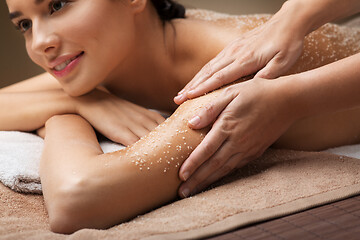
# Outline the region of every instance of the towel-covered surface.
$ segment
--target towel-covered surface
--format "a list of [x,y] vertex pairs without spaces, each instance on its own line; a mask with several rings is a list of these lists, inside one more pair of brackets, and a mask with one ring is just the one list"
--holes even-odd
[[[14,131],[0,131],[0,181],[6,186],[17,192],[42,194],[39,172],[39,164],[44,143],[43,139],[34,134]],[[104,140],[100,142],[101,147],[105,153],[115,151],[124,148],[122,145],[117,144]]]
[[70,235],[55,234],[49,231],[49,224],[41,195],[27,195],[14,192],[0,184],[0,239],[28,240],[33,239],[39,240],[46,239],[151,239],[189,239],[207,236],[219,233],[252,223],[278,217],[360,193],[360,160],[326,153],[299,152],[280,150],[269,150],[264,156],[213,186],[212,189],[187,199],[180,200],[107,230],[82,230]]

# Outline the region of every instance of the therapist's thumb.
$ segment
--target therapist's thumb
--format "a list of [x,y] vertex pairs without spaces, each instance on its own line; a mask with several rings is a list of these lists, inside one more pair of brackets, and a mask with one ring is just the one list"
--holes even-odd
[[230,102],[231,102],[232,98],[226,97],[218,98],[217,98],[215,102],[209,103],[200,109],[198,113],[191,118],[188,122],[188,126],[193,129],[201,129],[206,127],[215,122],[217,118]]

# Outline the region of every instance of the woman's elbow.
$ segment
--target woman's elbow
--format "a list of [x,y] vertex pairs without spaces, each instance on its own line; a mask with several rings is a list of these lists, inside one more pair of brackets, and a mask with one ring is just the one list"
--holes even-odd
[[64,213],[58,213],[50,215],[49,216],[50,230],[55,233],[64,234],[71,234],[81,229],[76,227],[76,223],[74,223],[72,218],[68,214]]
[[[87,206],[88,201],[86,201],[86,181],[82,180],[78,178],[68,179],[62,183],[62,186],[59,186],[55,189],[51,189],[50,196],[53,196],[49,199],[47,199],[46,204],[49,217],[50,228],[54,233],[69,234],[73,233],[78,230],[91,227],[89,220],[89,213],[92,206]],[[46,191],[44,191],[44,195],[46,196]]]

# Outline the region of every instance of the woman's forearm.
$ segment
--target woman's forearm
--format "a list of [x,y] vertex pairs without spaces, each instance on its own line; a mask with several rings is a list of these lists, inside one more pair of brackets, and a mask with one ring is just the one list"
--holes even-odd
[[0,130],[5,131],[17,130],[18,131],[32,131],[42,127],[49,118],[55,115],[70,113],[75,113],[75,107],[73,99],[66,94],[62,89],[55,89],[53,90],[26,92],[0,92]]

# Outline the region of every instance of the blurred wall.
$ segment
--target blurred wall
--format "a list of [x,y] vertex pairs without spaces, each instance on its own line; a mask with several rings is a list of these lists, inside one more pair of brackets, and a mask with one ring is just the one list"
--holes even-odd
[[[4,0],[0,0],[0,79],[0,88],[43,72],[40,68],[33,64],[27,55],[25,50],[24,41],[21,33],[16,30],[15,29],[9,20],[8,15],[8,10]],[[205,0],[179,0],[179,2],[184,4],[187,7],[191,7],[209,9],[234,14],[265,13],[274,13],[280,8],[284,0]],[[27,2],[31,0],[23,0]]]
[[0,0],[0,88],[20,80],[25,79],[43,71],[34,64],[33,64],[29,57],[27,56],[25,48],[22,34],[16,30],[14,26],[10,21],[8,17],[8,10],[4,0]]

